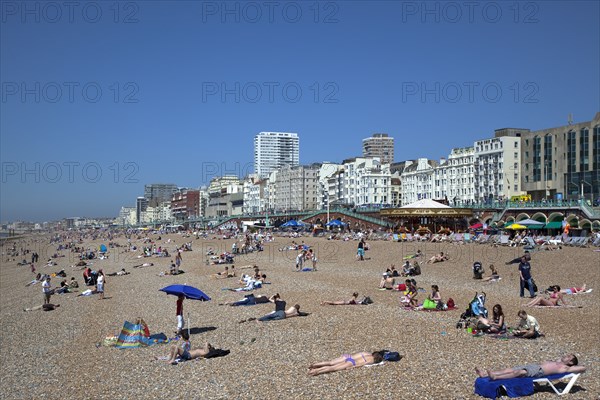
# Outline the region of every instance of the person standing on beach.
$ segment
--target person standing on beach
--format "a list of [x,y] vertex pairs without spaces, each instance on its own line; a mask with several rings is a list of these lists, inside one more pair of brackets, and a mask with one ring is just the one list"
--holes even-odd
[[523,256],[520,263],[518,268],[520,277],[520,297],[524,297],[524,293],[525,285],[527,285],[530,293],[530,297],[533,298],[535,297],[535,292],[533,286],[533,282],[531,274],[531,266],[526,257]]
[[179,295],[176,303],[177,325],[177,329],[176,333],[177,335],[181,335],[181,333],[185,324],[184,318],[183,315],[183,302],[185,298],[185,296],[181,295]]
[[357,260],[362,261],[364,261],[364,240],[361,238],[358,244],[357,254],[356,256]]
[[102,269],[101,268],[98,272],[97,281],[97,292],[100,295],[99,300],[100,300],[104,299],[105,281],[105,277]]
[[175,258],[175,266],[176,264],[175,272],[178,273],[179,273],[179,269],[181,264],[182,258],[179,252],[177,252],[177,254]]
[[44,304],[50,304],[50,299],[52,294],[51,283],[50,284],[51,279],[48,275],[46,277],[42,283],[42,287],[44,298]]

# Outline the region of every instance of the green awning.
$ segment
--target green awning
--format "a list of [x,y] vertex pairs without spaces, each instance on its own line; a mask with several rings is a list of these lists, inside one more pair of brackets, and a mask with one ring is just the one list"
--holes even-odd
[[554,221],[548,223],[543,227],[546,229],[558,229],[562,228],[562,222],[560,221]]

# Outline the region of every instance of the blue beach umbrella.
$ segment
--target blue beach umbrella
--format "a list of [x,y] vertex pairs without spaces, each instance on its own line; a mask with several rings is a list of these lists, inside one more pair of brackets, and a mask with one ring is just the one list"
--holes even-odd
[[174,284],[163,288],[159,290],[164,292],[168,294],[177,296],[182,295],[187,299],[205,301],[211,301],[210,297],[200,290],[194,287],[186,285],[178,284]]
[[339,220],[335,219],[327,223],[326,226],[330,226],[337,227],[348,225],[347,224]]

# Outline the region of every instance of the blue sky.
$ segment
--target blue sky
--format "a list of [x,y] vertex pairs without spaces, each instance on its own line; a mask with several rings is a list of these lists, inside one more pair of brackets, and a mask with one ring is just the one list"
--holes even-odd
[[300,134],[300,162],[338,161],[361,153],[361,140],[376,132],[385,132],[396,138],[396,161],[426,156],[435,159],[446,156],[452,147],[470,146],[475,140],[493,136],[494,129],[513,127],[536,129],[565,125],[570,112],[575,122],[590,120],[600,108],[600,5],[595,1],[487,2],[376,2],[348,1],[330,2],[232,2],[150,1],[116,2],[80,2],[71,9],[62,2],[2,2],[0,48],[1,101],[0,120],[2,175],[0,218],[3,222],[17,219],[43,221],[72,216],[116,216],[121,205],[133,205],[146,183],[170,182],[194,188],[207,183],[213,173],[245,173],[252,170],[253,138],[259,131],[288,131]]

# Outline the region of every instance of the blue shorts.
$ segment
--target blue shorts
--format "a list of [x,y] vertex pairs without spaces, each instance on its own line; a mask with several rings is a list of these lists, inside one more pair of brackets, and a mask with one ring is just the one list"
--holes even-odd
[[363,248],[359,248],[357,254],[360,256],[364,256],[364,250]]
[[191,358],[191,354],[188,352],[190,351],[184,350],[182,354],[181,353],[181,358],[184,360],[190,360]]

